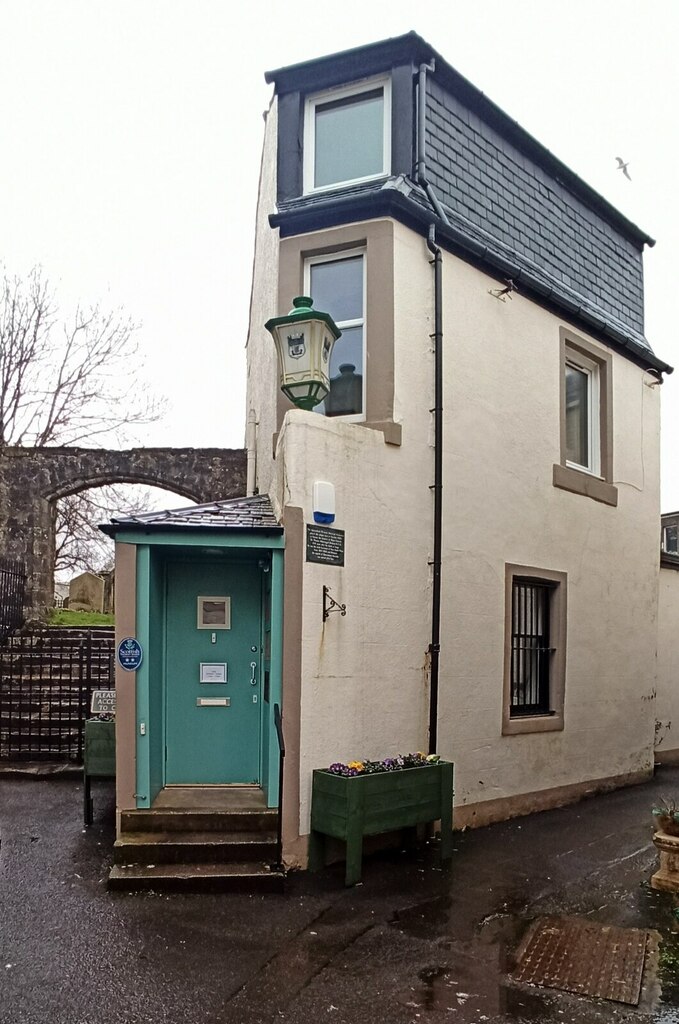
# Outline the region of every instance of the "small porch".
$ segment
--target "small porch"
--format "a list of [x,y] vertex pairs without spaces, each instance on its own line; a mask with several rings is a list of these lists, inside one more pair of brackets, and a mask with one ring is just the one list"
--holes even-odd
[[274,889],[282,878],[279,814],[282,767],[281,685],[282,667],[283,533],[266,495],[116,520],[104,530],[115,537],[118,586],[117,642],[119,651],[131,640],[142,656],[128,668],[121,654],[116,669],[117,708],[116,729],[117,825],[111,888]]

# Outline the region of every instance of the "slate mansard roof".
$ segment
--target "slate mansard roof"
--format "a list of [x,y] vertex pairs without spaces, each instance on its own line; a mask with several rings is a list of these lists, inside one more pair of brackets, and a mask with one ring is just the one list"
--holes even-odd
[[263,531],[270,533],[283,533],[283,527],[278,523],[268,494],[253,497],[229,499],[172,510],[163,510],[132,516],[113,517],[110,524],[103,524],[99,528],[110,537],[124,531],[194,530]]
[[[655,356],[645,336],[642,250],[654,240],[624,216],[446,62],[434,49],[414,32],[406,35],[267,73],[266,80],[275,84],[279,108],[278,209],[270,218],[283,237],[345,223],[389,215],[424,233],[435,219],[438,243],[500,278],[511,277],[522,292],[555,309],[607,340],[637,362],[667,373],[672,368]],[[300,154],[303,148],[304,98],[311,93],[388,72],[392,83],[392,176],[385,180],[306,196],[302,195]],[[436,219],[422,188],[415,182],[415,119],[413,77],[419,65],[434,60],[435,71],[428,73],[425,143],[427,176],[449,220],[449,227]]]

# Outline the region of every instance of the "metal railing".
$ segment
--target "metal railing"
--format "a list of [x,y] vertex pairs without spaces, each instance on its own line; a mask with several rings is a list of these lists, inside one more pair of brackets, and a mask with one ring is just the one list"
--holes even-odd
[[278,740],[279,752],[278,804],[277,845],[277,851],[275,869],[279,871],[284,871],[282,851],[283,794],[283,785],[285,746],[282,724],[282,719],[279,705],[275,702],[273,710],[274,714],[274,723]]
[[25,566],[22,562],[0,557],[0,641],[22,625],[25,593],[26,575]]
[[34,632],[8,636],[0,645],[0,761],[54,761],[82,763],[84,723],[88,716],[92,689],[110,687],[114,638],[112,630],[74,630],[45,628]]

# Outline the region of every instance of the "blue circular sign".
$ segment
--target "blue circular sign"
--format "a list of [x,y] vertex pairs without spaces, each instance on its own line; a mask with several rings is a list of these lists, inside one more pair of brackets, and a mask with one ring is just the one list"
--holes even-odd
[[117,653],[117,659],[122,668],[128,671],[136,671],[141,665],[143,655],[142,648],[138,641],[135,638],[129,637],[121,640],[118,646]]

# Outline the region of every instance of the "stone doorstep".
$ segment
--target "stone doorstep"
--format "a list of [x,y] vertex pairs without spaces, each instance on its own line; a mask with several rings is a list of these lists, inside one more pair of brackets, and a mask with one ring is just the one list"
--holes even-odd
[[122,890],[154,890],[192,892],[283,892],[284,874],[271,868],[276,856],[276,831],[278,811],[266,808],[262,793],[240,790],[229,792],[184,793],[180,789],[163,793],[153,808],[122,811],[121,830],[114,847],[114,864],[109,876],[108,888]]
[[283,893],[285,876],[264,863],[243,863],[235,862],[230,864],[216,863],[182,864],[114,865],[110,872],[107,885],[110,890],[127,891],[154,890],[188,892]]
[[212,830],[203,832],[181,832],[177,831],[159,832],[123,832],[114,844],[114,863],[119,865],[136,863],[189,864],[216,862],[227,863],[240,861],[255,862],[272,862],[276,855],[276,832],[242,831],[220,831]]

